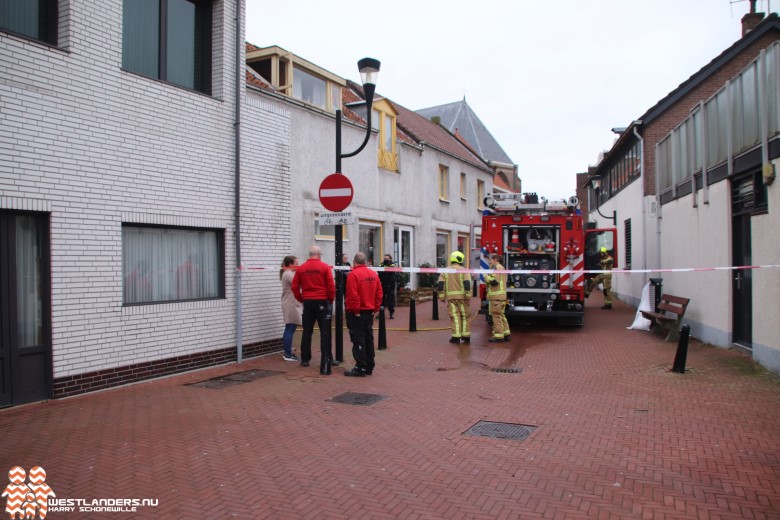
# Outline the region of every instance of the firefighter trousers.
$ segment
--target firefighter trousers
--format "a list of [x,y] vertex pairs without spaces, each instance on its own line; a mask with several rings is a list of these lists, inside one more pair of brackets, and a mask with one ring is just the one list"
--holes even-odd
[[611,285],[612,275],[610,274],[605,274],[601,273],[603,274],[599,274],[591,280],[587,287],[586,296],[588,296],[596,286],[601,283],[603,285],[604,305],[611,305],[612,303]]
[[505,312],[506,300],[489,300],[489,310],[492,320],[492,337],[496,339],[502,339],[505,337],[510,335],[510,331]]
[[451,321],[452,337],[455,338],[470,337],[469,302],[468,300],[448,300],[447,305],[448,313]]

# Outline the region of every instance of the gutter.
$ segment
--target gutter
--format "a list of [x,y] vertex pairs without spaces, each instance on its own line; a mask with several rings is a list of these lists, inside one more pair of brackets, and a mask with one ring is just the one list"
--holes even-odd
[[235,30],[236,40],[235,44],[236,56],[236,75],[235,118],[234,122],[235,136],[234,163],[235,167],[234,176],[234,231],[236,264],[236,349],[237,363],[242,363],[243,359],[242,315],[242,273],[241,250],[240,219],[241,212],[240,199],[241,192],[240,185],[241,176],[240,165],[241,139],[240,125],[241,121],[241,103],[244,80],[244,66],[242,58],[243,41],[241,28],[242,12],[242,0],[236,0]]
[[[640,179],[642,180],[643,192],[644,190],[645,168],[645,145],[644,140],[637,130],[637,126],[642,122],[638,120],[633,122],[633,132],[640,143]],[[646,233],[647,227],[647,203],[645,202],[642,206],[642,235],[644,243],[643,252],[643,269],[647,269],[647,237]],[[645,280],[643,286],[647,284],[649,275],[645,272],[644,276]]]

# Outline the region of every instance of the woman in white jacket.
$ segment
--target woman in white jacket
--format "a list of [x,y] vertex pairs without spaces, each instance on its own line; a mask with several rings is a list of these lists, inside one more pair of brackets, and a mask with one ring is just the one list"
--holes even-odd
[[283,335],[284,356],[284,360],[289,361],[299,361],[293,350],[293,340],[295,331],[301,323],[302,309],[302,304],[296,300],[291,290],[291,285],[298,262],[297,257],[290,255],[284,257],[281,265],[280,276],[282,287],[281,304],[285,327]]

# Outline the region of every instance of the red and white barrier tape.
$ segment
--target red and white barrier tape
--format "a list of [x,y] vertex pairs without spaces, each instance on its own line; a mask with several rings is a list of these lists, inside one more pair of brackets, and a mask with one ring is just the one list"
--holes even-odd
[[[370,267],[373,271],[384,272],[430,274],[452,273],[483,274],[497,273],[506,274],[569,274],[573,273],[584,274],[597,274],[610,272],[615,274],[682,272],[726,271],[768,268],[780,268],[780,264],[771,264],[767,265],[732,266],[716,267],[682,268],[650,269],[614,269],[610,271],[598,270],[575,270],[571,269],[555,270],[506,270],[472,269],[436,268],[408,267]],[[242,267],[237,271],[279,271],[280,267]],[[351,271],[351,266],[331,266],[334,271]]]

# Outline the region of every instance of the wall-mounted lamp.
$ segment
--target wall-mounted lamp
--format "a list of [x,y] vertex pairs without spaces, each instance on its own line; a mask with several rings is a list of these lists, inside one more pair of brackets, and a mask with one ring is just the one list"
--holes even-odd
[[594,175],[591,179],[591,185],[593,186],[596,196],[596,211],[602,218],[607,219],[611,219],[613,223],[613,226],[617,226],[617,221],[616,210],[613,210],[613,215],[610,217],[606,215],[602,214],[599,208],[599,193],[601,188],[601,184],[602,178],[598,175]]

